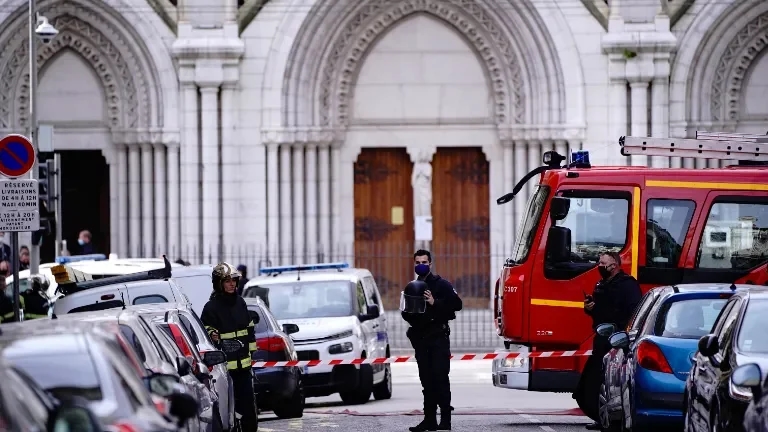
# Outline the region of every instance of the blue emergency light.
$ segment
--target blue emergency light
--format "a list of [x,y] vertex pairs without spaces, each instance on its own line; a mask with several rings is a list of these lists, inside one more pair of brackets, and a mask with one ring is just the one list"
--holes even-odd
[[591,165],[589,156],[589,152],[585,150],[580,150],[572,152],[571,161],[571,166],[580,167],[590,167]]
[[285,272],[293,272],[319,270],[326,270],[337,269],[339,270],[349,268],[349,264],[345,262],[339,262],[335,263],[306,264],[287,266],[265,267],[259,269],[259,273],[267,275],[270,274],[277,274]]
[[90,255],[68,256],[57,256],[54,261],[59,264],[66,264],[75,262],[88,261],[98,261],[107,260],[107,257],[103,254],[88,254]]

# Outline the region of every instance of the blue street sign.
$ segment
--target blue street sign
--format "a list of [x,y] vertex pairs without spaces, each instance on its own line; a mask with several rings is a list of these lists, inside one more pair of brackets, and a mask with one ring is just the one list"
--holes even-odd
[[30,140],[24,136],[16,134],[12,134],[0,139],[0,174],[12,178],[21,177],[31,170],[34,165],[35,159],[35,151]]

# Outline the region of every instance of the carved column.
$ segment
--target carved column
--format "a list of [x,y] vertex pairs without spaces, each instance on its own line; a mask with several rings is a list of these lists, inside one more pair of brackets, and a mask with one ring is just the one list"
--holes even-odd
[[167,181],[166,160],[166,151],[164,143],[157,143],[154,149],[154,154],[155,192],[155,209],[154,216],[155,224],[154,247],[153,254],[157,255],[168,254],[167,233],[167,216],[168,196],[167,192],[169,185]]
[[[413,190],[413,199],[414,229],[415,233],[414,244],[414,249],[423,248],[430,248],[432,240],[432,214],[433,186],[432,181],[433,175],[431,163],[437,147],[423,146],[407,148],[413,165],[413,169],[411,178],[411,182]],[[425,228],[424,232],[418,232],[420,226]]]
[[153,188],[154,184],[153,177],[153,146],[148,143],[142,143],[141,148],[141,173],[142,219],[142,246],[141,257],[154,257],[156,252],[154,247],[155,243],[154,238],[154,215]]
[[293,191],[292,195],[293,207],[293,249],[295,259],[304,263],[306,259],[305,240],[306,242],[305,223],[304,198],[304,175],[305,171],[304,160],[304,147],[303,143],[296,143],[293,148]]
[[117,165],[118,199],[118,242],[110,248],[117,253],[121,257],[128,256],[129,232],[129,193],[128,170],[128,159],[126,146],[122,144],[117,144],[115,149]]
[[279,162],[278,151],[279,145],[275,142],[266,142],[267,159],[266,163],[267,189],[267,241],[270,265],[276,265],[278,262],[280,219],[280,201],[279,194],[280,190],[279,177]]
[[280,223],[280,263],[285,265],[293,263],[293,254],[292,247],[293,235],[292,231],[291,178],[291,144],[282,144],[280,147],[280,215],[279,219]]
[[318,220],[319,228],[319,244],[321,256],[320,260],[325,261],[329,259],[331,250],[331,242],[330,187],[330,147],[329,143],[320,143],[318,146],[318,191],[318,210],[319,216]]
[[305,178],[306,214],[305,224],[306,230],[306,257],[311,264],[317,262],[318,222],[318,216],[317,212],[318,206],[318,186],[317,163],[317,148],[315,143],[306,144],[305,157],[306,174]]
[[[347,246],[344,243],[345,238],[343,237],[340,207],[342,206],[342,174],[341,143],[334,141],[331,145],[331,152],[330,156],[331,166],[330,176],[331,186],[331,202],[330,206],[331,214],[331,242],[330,249],[331,259],[336,260],[340,259],[343,252]],[[353,188],[354,186],[354,172],[350,181]],[[354,232],[354,219],[350,227]],[[352,234],[352,241],[354,241],[354,234]],[[354,169],[353,165],[350,169]]]
[[[542,164],[542,149],[541,142],[536,140],[529,140],[527,144],[528,148],[528,161],[526,169],[526,173],[534,169]],[[529,181],[527,185],[527,195],[525,201],[527,204],[528,199],[537,185],[537,182],[533,181]]]
[[[514,164],[514,152],[512,140],[501,140],[503,156],[503,189],[502,194],[510,192],[516,183],[516,177],[519,177],[525,173],[516,172],[516,168]],[[504,234],[504,252],[506,256],[510,256],[512,252],[513,242],[516,237],[516,233],[514,209],[513,203],[508,203],[503,206]]]
[[[527,143],[522,140],[515,140],[513,143],[515,172],[518,178],[515,179],[515,185],[520,178],[529,172],[527,168]],[[515,198],[512,203],[514,210],[514,219],[516,226],[516,230],[518,229],[524,214],[527,201],[524,199],[526,194],[525,190],[520,190],[520,196]]]
[[182,251],[179,249],[181,245],[181,234],[180,229],[181,225],[180,202],[180,184],[179,162],[179,142],[171,142],[167,144],[168,184],[168,251],[174,259],[182,258]]
[[[232,250],[242,244],[242,240],[238,237],[243,234],[238,231],[239,222],[243,216],[251,216],[235,210],[239,207],[238,190],[241,182],[245,180],[240,178],[240,169],[241,163],[238,150],[239,144],[236,135],[236,125],[238,113],[236,103],[236,86],[234,82],[225,82],[221,88],[221,202],[222,210],[220,224],[222,228],[222,249],[225,257],[231,256]],[[260,184],[256,187],[265,187]]]
[[219,111],[218,100],[219,86],[208,85],[200,88],[201,98],[202,126],[201,130],[202,142],[202,195],[203,229],[203,253],[204,259],[210,259],[218,262],[221,258],[220,242],[221,236],[220,224],[221,220],[221,206],[219,190],[220,186],[219,179],[220,170],[219,149]]
[[628,119],[627,106],[626,60],[622,54],[609,54],[609,77],[610,81],[609,88],[609,131],[608,144],[607,148],[609,153],[605,158],[609,165],[628,165],[628,158],[621,156],[617,145],[618,137],[627,135],[627,123]]
[[130,245],[130,256],[134,258],[140,257],[141,251],[141,170],[140,149],[139,145],[134,143],[129,145],[128,149],[129,155],[129,175],[130,193],[129,191],[130,225],[129,239]]
[[198,91],[196,84],[188,83],[182,86],[184,110],[184,122],[181,152],[181,205],[184,210],[181,219],[181,241],[178,246],[180,257],[187,260],[195,261],[202,259],[201,242],[201,219],[200,214],[201,204],[199,142],[199,114]]
[[117,248],[120,240],[119,237],[120,219],[119,210],[119,180],[116,147],[114,146],[101,150],[103,155],[109,168],[109,202],[110,224],[109,233],[110,231],[109,248],[108,253],[117,253]]
[[[670,55],[658,53],[654,57],[654,77],[652,83],[652,110],[651,131],[653,137],[665,138],[669,136],[669,85],[670,63]],[[651,167],[664,168],[669,167],[672,162],[670,159],[676,159],[679,164],[679,157],[671,158],[667,157],[653,156],[651,159]]]
[[[644,80],[636,81],[630,81],[631,95],[631,136],[647,136],[648,130],[648,106],[647,102],[649,82]],[[631,156],[631,164],[635,166],[649,166],[648,156],[642,155]]]

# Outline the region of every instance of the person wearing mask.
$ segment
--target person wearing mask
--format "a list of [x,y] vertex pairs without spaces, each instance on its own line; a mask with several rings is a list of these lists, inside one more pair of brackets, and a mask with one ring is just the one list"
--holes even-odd
[[241,429],[245,432],[255,432],[258,428],[258,422],[251,368],[252,354],[256,350],[255,327],[245,302],[237,293],[238,281],[242,275],[230,264],[223,262],[214,267],[212,274],[213,291],[201,314],[201,319],[210,337],[227,356],[227,367],[233,382],[235,402],[235,411],[241,415]]
[[[592,318],[592,327],[594,331],[600,324],[610,323],[614,324],[620,329],[625,329],[642,297],[641,289],[636,279],[621,270],[621,258],[617,252],[605,252],[600,255],[597,266],[601,279],[596,285],[591,295],[586,295],[584,302],[584,312]],[[596,423],[586,425],[587,430],[600,430],[598,406],[600,387],[603,380],[602,359],[609,352],[611,348],[608,338],[594,334],[592,354],[586,363],[576,390],[573,395],[582,411]]]
[[91,242],[92,240],[92,235],[88,230],[84,230],[79,233],[78,240],[79,250],[77,255],[87,255],[94,254],[95,250]]
[[31,288],[21,293],[21,304],[24,310],[24,321],[39,318],[47,318],[50,305],[47,291],[50,285],[48,280],[42,273],[31,276],[30,280]]
[[[424,420],[417,425],[408,429],[412,432],[451,430],[451,396],[449,376],[450,368],[450,328],[448,322],[456,318],[456,313],[462,309],[463,303],[450,282],[431,272],[432,260],[431,252],[419,249],[414,255],[415,272],[419,277],[407,285],[401,294],[401,314],[404,320],[410,324],[406,334],[414,348],[424,400],[423,399]],[[440,424],[437,423],[437,409],[439,405],[440,411]]]
[[242,296],[243,295],[243,291],[245,286],[249,280],[247,277],[247,268],[248,267],[243,264],[241,264],[237,266],[237,271],[241,274],[241,278],[239,280],[237,290],[238,295]]
[[26,246],[21,246],[19,252],[19,257],[20,265],[19,270],[25,270],[29,269],[30,263],[30,249]]

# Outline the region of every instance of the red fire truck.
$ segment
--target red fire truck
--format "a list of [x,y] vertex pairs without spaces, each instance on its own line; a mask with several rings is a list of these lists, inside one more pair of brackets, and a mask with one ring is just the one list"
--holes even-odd
[[[496,287],[494,313],[498,333],[505,341],[505,348],[517,351],[550,351],[592,349],[591,321],[583,311],[583,301],[599,279],[596,264],[601,251],[620,252],[623,270],[637,278],[644,292],[655,286],[700,282],[714,282],[768,284],[768,166],[760,167],[768,161],[768,136],[716,133],[698,133],[695,139],[621,137],[620,142],[622,155],[689,157],[739,161],[739,165],[712,169],[667,169],[639,167],[591,167],[587,151],[574,152],[568,164],[565,156],[550,151],[543,154],[543,165],[524,176],[512,192],[496,200],[500,205],[511,201],[527,182],[538,180],[520,223],[513,255],[506,260]],[[496,360],[493,366],[494,386],[549,392],[570,392],[574,390],[586,357]]]

